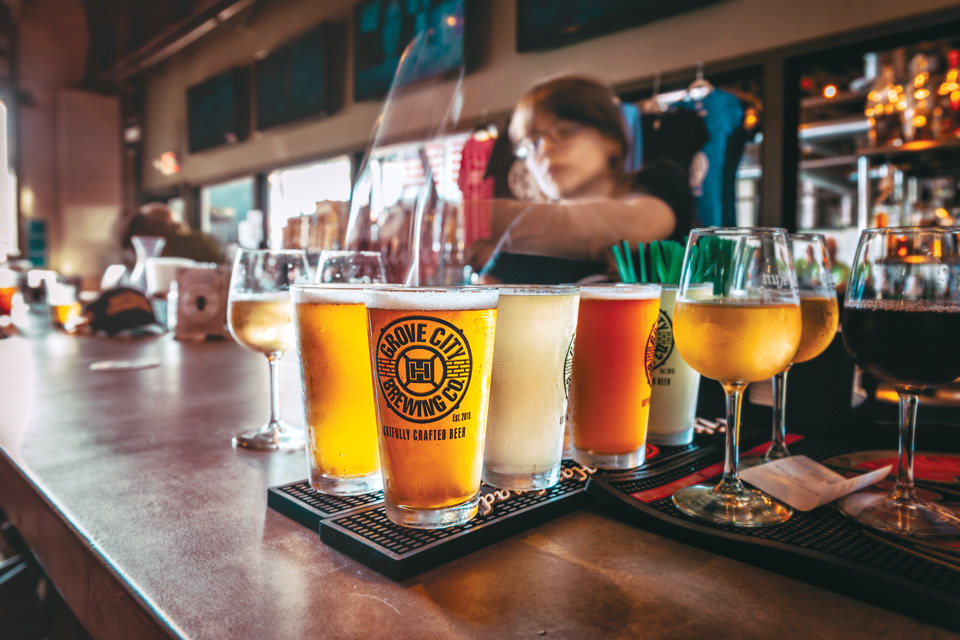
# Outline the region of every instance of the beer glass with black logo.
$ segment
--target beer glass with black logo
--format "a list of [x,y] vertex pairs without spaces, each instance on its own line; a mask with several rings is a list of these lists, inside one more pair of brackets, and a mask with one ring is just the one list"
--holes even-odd
[[897,479],[893,490],[885,496],[869,493],[853,494],[841,502],[842,510],[863,524],[887,532],[927,537],[960,535],[960,518],[956,512],[920,497],[914,485],[914,440],[919,393],[926,388],[948,383],[960,377],[960,253],[957,228],[900,227],[866,230],[862,232],[848,283],[842,321],[842,334],[845,347],[858,366],[894,386],[899,395],[900,433]]
[[290,287],[295,283],[310,281],[310,273],[306,255],[303,251],[240,249],[236,255],[228,295],[228,327],[235,340],[244,347],[267,358],[270,370],[270,420],[258,429],[239,434],[233,438],[233,446],[259,450],[298,450],[304,447],[303,431],[292,427],[281,420],[279,409],[279,362],[283,355],[295,346]]
[[385,286],[369,288],[365,293],[369,324],[369,345],[372,363],[386,514],[394,523],[415,528],[442,528],[467,522],[477,513],[497,317],[499,290],[494,287],[429,288]]
[[567,396],[567,367],[571,365],[579,296],[576,286],[501,286],[499,301],[488,424],[484,450],[483,482],[496,487],[516,491],[529,491],[547,488],[558,483],[562,458]]
[[307,456],[310,486],[320,492],[341,495],[368,493],[382,488],[377,440],[377,429],[368,342],[364,287],[356,284],[314,284],[292,286],[292,296],[307,435]]
[[575,460],[589,466],[611,469],[626,469],[639,466],[644,462],[651,390],[651,381],[661,289],[659,285],[632,285],[619,284],[581,286],[576,343],[574,350],[570,398],[572,418],[572,435]]
[[[725,391],[727,420],[725,461],[721,481],[715,486],[697,485],[679,489],[672,500],[683,513],[712,522],[747,527],[756,527],[783,522],[793,514],[789,508],[761,492],[745,487],[739,476],[739,432],[742,395],[749,383],[764,380],[784,369],[796,354],[801,334],[801,317],[796,275],[786,232],[782,228],[697,228],[689,236],[674,313],[674,335],[676,347],[685,361],[704,376],[719,381]],[[711,285],[707,291],[702,290],[704,282]]]

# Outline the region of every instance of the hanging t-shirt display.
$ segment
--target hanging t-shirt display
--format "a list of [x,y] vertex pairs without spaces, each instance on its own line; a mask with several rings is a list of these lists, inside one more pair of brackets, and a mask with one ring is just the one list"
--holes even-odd
[[622,103],[620,108],[624,122],[628,144],[624,165],[624,172],[634,172],[640,169],[643,163],[643,144],[642,121],[641,113],[637,105],[630,103]]
[[706,127],[701,117],[694,112],[687,110],[677,110],[663,113],[642,114],[643,158],[645,163],[661,160],[669,160],[681,167],[688,177],[692,191],[698,195],[704,173],[696,168],[702,164],[696,161],[698,154],[710,138]]
[[675,104],[678,112],[686,111],[695,113],[702,117],[709,135],[709,140],[703,147],[706,163],[701,192],[697,194],[699,216],[705,226],[736,226],[735,191],[735,168],[739,163],[746,137],[737,133],[742,127],[744,113],[739,99],[728,92],[715,89],[702,99],[696,101],[685,99]]

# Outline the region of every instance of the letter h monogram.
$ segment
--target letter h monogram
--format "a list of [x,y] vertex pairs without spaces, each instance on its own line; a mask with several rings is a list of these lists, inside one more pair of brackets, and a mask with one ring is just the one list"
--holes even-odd
[[433,383],[433,364],[431,360],[423,360],[409,359],[407,365],[408,383]]

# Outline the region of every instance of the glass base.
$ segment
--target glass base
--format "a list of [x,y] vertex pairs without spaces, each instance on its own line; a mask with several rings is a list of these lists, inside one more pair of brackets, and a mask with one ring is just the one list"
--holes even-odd
[[623,453],[599,453],[582,449],[575,447],[573,449],[573,456],[574,460],[586,466],[604,469],[617,469],[621,470],[630,469],[638,467],[644,463],[646,447],[642,446],[634,451]]
[[873,492],[859,492],[846,497],[838,503],[841,511],[866,526],[890,533],[920,537],[935,537],[960,536],[960,514],[948,508],[917,498],[908,499],[891,494],[881,494]]
[[682,431],[670,433],[656,433],[648,430],[647,437],[647,442],[651,444],[673,446],[689,444],[693,441],[694,435],[694,429],[691,425],[689,429]]
[[501,489],[516,491],[537,491],[551,487],[559,482],[560,472],[560,463],[545,471],[529,473],[503,472],[491,469],[485,466],[482,473],[482,481],[488,485]]
[[342,477],[336,477],[319,473],[311,469],[309,484],[316,491],[327,494],[343,496],[358,495],[376,492],[383,488],[381,472],[369,474],[364,476]]
[[697,485],[677,491],[672,498],[675,505],[685,514],[718,524],[726,524],[743,527],[757,527],[773,525],[786,521],[792,516],[792,509],[776,501],[762,492],[747,488],[741,484],[728,484],[715,487],[704,485]]
[[279,421],[265,425],[259,429],[243,433],[233,437],[232,442],[233,447],[255,450],[265,450],[296,451],[305,449],[305,435],[303,430]]
[[427,509],[392,504],[389,500],[385,500],[385,510],[388,517],[392,522],[402,526],[421,529],[437,529],[451,527],[465,523],[473,518],[478,512],[479,492],[470,499],[459,505],[441,508]]

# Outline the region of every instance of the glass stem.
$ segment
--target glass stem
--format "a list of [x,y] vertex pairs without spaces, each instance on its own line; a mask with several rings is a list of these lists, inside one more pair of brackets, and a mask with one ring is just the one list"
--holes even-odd
[[772,442],[764,457],[768,461],[790,456],[785,440],[786,436],[786,425],[785,420],[787,377],[790,368],[789,364],[785,369],[773,377],[773,423]]
[[913,469],[914,459],[914,441],[918,403],[918,396],[914,393],[899,392],[900,421],[900,434],[897,479],[893,494],[896,497],[907,500],[915,500],[914,475]]
[[270,420],[267,426],[271,429],[280,429],[280,400],[279,385],[280,373],[279,369],[280,355],[276,354],[271,354],[267,356],[270,369]]
[[726,399],[726,446],[723,478],[714,490],[719,493],[734,492],[742,491],[742,484],[739,478],[739,434],[742,397],[746,384],[723,384]]

